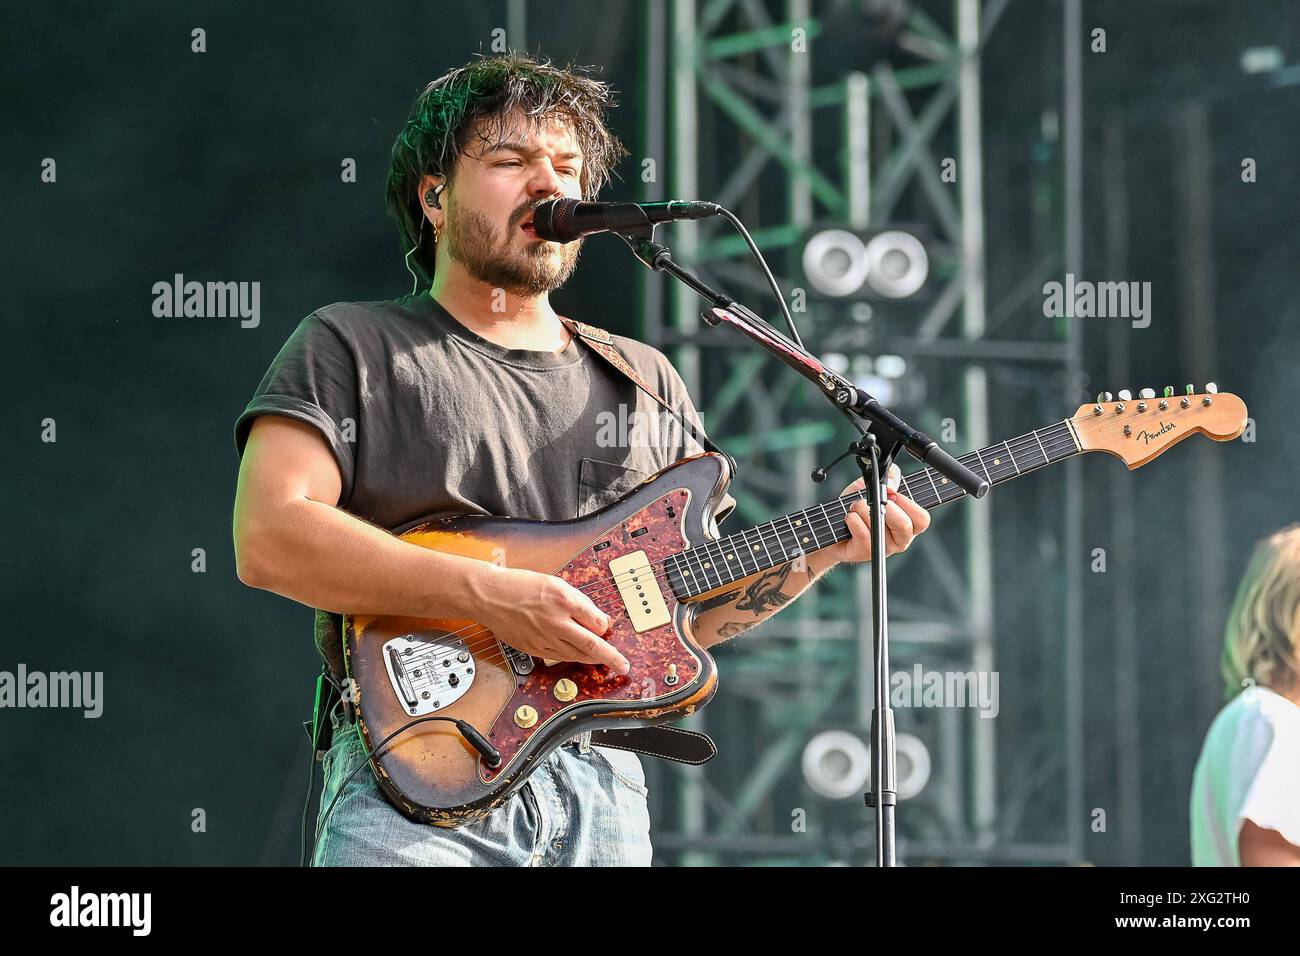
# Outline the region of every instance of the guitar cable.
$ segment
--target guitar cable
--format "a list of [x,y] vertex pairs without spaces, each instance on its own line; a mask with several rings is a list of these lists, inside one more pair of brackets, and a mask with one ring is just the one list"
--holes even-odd
[[[314,779],[309,763],[309,784],[300,831],[300,862],[313,866],[320,838],[337,802],[351,780],[363,767],[371,766],[392,739],[411,727],[424,722],[438,720],[454,723],[464,739],[479,752],[493,770],[502,763],[501,755],[477,729],[460,719],[430,714],[408,722],[386,737],[372,753],[343,780],[316,828],[310,861],[301,861],[302,854],[305,849],[305,833]],[[741,221],[724,207],[719,212],[740,234],[763,274],[769,288],[776,299],[794,342],[802,349],[803,344],[782,292],[756,244]],[[318,752],[322,680],[318,678],[312,730],[313,764]],[[321,676],[339,696],[338,704],[328,705],[327,719],[331,719],[336,706],[343,706],[347,700],[342,689],[324,666]],[[446,185],[441,183],[436,190],[429,190],[425,196],[426,203],[436,208],[442,208],[437,196]],[[406,255],[406,268],[416,278],[408,259],[420,244],[418,235],[416,244]],[[760,317],[759,322],[780,338],[786,337]],[[359,732],[352,723],[353,732]],[[422,230],[424,216],[420,224]]]
[[[502,764],[501,755],[478,730],[464,720],[435,714],[416,718],[404,724],[384,738],[366,760],[356,766],[340,784],[317,827],[313,841],[310,860],[301,861],[304,866],[313,866],[320,838],[339,799],[352,779],[361,769],[372,766],[373,762],[384,752],[390,741],[413,726],[430,721],[445,721],[455,724],[463,737],[483,756],[489,767],[495,769]],[[305,849],[305,832],[307,811],[310,804],[311,789],[310,782],[302,823],[302,849]],[[342,691],[329,675],[324,675],[335,689]],[[353,732],[360,734],[354,722],[350,727]],[[342,706],[345,699],[341,697],[337,705]],[[364,739],[361,745],[364,751]]]

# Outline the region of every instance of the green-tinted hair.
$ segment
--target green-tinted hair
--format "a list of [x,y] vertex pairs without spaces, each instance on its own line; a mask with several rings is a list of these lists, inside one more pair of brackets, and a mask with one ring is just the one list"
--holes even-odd
[[409,258],[425,282],[432,281],[436,249],[430,230],[422,226],[425,219],[419,187],[424,175],[440,175],[450,185],[460,158],[475,135],[486,149],[503,141],[509,132],[506,123],[520,116],[534,129],[557,120],[569,125],[583,154],[580,178],[582,197],[593,200],[610,178],[614,164],[628,152],[606,125],[606,111],[615,105],[611,87],[586,75],[590,68],[569,65],[560,69],[549,62],[513,53],[477,59],[434,80],[420,93],[392,149],[386,188],[387,211],[397,222],[403,254],[415,247]]

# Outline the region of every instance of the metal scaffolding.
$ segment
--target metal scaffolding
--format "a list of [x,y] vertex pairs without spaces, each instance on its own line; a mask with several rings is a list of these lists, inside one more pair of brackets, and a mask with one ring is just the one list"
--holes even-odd
[[[741,214],[786,293],[798,287],[798,252],[811,227],[827,221],[859,231],[895,222],[902,207],[930,233],[934,292],[905,331],[871,319],[870,310],[818,302],[792,303],[807,345],[822,354],[902,356],[909,364],[952,371],[953,389],[940,400],[963,410],[955,453],[990,443],[988,366],[1001,362],[1078,370],[1078,334],[1052,342],[1033,335],[992,338],[986,310],[980,87],[980,54],[1009,0],[955,0],[947,27],[915,4],[897,41],[918,64],[895,69],[887,56],[818,85],[813,78],[811,50],[824,29],[809,0],[743,0],[678,0],[646,6],[646,155],[668,159],[668,182],[646,182],[643,199],[705,198]],[[677,863],[780,859],[859,861],[870,856],[870,817],[860,802],[847,810],[859,824],[849,840],[828,831],[781,832],[787,804],[797,811],[799,756],[809,737],[824,726],[868,727],[873,673],[869,616],[869,580],[865,566],[831,576],[794,606],[720,654],[722,685],[715,703],[690,726],[714,730],[724,751],[745,751],[740,761],[704,768],[655,767],[659,791],[674,780],[675,800],[660,809],[656,849]],[[808,481],[809,472],[841,451],[849,436],[825,401],[759,351],[736,350],[737,338],[699,323],[700,302],[691,291],[649,275],[644,287],[643,335],[672,354],[714,438],[741,462],[731,526],[751,524],[834,497],[854,475],[839,471],[821,488]],[[946,601],[891,596],[895,669],[923,661],[977,671],[995,671],[994,610],[997,596],[990,507],[983,503],[939,511],[924,547],[891,559],[891,582],[922,572],[941,582]],[[920,835],[905,830],[909,804],[900,809],[899,858],[1067,861],[1081,857],[1081,829],[1059,845],[1015,845],[999,839],[999,772],[993,722],[949,712],[913,715],[941,769],[927,794],[928,812],[944,823]],[[779,325],[779,316],[739,237],[720,234],[713,221],[673,226],[669,243],[675,257]],[[1068,750],[1079,744],[1078,693],[1066,692]],[[955,146],[957,182],[942,179],[938,141]],[[1077,549],[1077,518],[1066,517],[1065,550]],[[1067,620],[1066,648],[1078,648],[1077,622]],[[761,203],[782,192],[779,216]],[[921,412],[920,422],[938,422],[938,405]],[[829,155],[838,158],[832,170],[817,165]]]

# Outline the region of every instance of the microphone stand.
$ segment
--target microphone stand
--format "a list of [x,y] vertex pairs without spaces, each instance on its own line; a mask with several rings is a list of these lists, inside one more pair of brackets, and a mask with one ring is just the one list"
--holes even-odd
[[666,246],[654,240],[655,224],[646,224],[615,232],[647,267],[673,276],[713,304],[700,315],[708,325],[716,327],[724,321],[819,387],[821,392],[849,421],[860,434],[832,464],[813,473],[814,481],[824,481],[828,468],[853,454],[862,472],[871,512],[872,590],[872,637],[874,657],[873,708],[871,724],[873,766],[870,792],[865,795],[866,806],[875,808],[876,864],[883,867],[895,866],[896,744],[893,713],[889,706],[889,658],[884,514],[887,503],[882,476],[902,448],[977,498],[987,493],[990,484],[940,449],[932,439],[902,421],[868,394],[823,365],[817,358],[729,295],[714,289],[675,262]]

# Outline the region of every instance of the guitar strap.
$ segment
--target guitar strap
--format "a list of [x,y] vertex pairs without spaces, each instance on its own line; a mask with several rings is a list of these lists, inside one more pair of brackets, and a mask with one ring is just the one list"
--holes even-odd
[[[690,764],[702,764],[717,754],[713,741],[706,734],[663,725],[652,727],[590,731],[590,742],[596,745],[631,751]],[[645,382],[613,344],[610,333],[600,328],[562,316],[561,321],[578,337],[678,420],[705,450],[726,456],[733,476],[735,472],[735,460],[719,448]]]
[[734,459],[715,445],[707,436],[702,434],[680,413],[646,383],[613,345],[611,334],[604,330],[573,319],[561,316],[561,321],[576,335],[678,420],[695,440],[708,451],[719,454],[728,459],[733,477],[736,472]]
[[[663,725],[648,727],[588,731],[581,735],[588,743],[696,765],[703,764],[716,755],[716,746],[706,734]],[[725,455],[735,474],[734,461],[697,429],[643,381],[613,344],[610,334],[605,330],[562,317],[567,327],[674,416],[707,451]],[[308,732],[315,737],[318,753],[329,747],[330,724],[320,720],[318,705],[313,729]],[[350,724],[352,717],[345,705],[345,716]],[[321,690],[318,680],[318,699]]]

